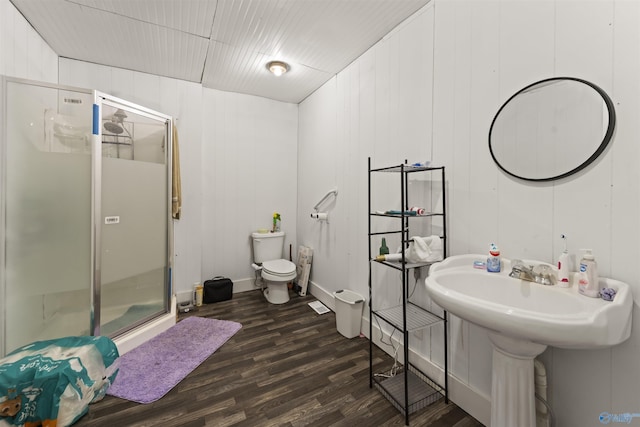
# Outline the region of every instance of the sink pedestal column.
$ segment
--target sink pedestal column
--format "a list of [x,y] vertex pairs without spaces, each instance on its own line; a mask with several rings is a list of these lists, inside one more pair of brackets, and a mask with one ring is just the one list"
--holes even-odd
[[492,370],[491,427],[536,427],[534,370],[534,358],[545,350],[547,346],[528,341],[516,339],[495,333],[490,332],[489,337],[493,345]]

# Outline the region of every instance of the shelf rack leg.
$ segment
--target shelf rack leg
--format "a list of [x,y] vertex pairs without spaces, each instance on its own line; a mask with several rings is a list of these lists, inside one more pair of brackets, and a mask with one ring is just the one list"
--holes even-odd
[[408,210],[406,192],[408,182],[408,178],[404,171],[404,165],[401,165],[400,181],[401,191],[401,217],[402,231],[401,235],[402,241],[402,262],[403,266],[402,270],[403,298],[403,324],[404,368],[404,401],[405,425],[409,426],[409,387],[408,383],[409,379],[408,375],[409,367],[409,333],[407,329],[407,312],[408,284],[407,271],[405,267],[406,258],[404,253],[405,249],[405,244],[408,240],[408,220],[405,216],[405,212]]
[[443,314],[444,320],[444,373],[445,403],[449,404],[449,389],[448,382],[449,378],[448,371],[448,314],[445,310]]
[[[373,329],[372,324],[373,324],[372,281],[372,269],[371,260],[372,256],[371,237],[369,233],[368,244],[368,253],[369,257],[367,261],[369,268],[368,293],[369,291],[369,366],[370,370],[369,381],[369,387],[373,389],[373,375],[374,377],[373,368],[373,337],[372,333]],[[371,157],[368,157],[368,210],[367,214],[368,222],[368,230],[371,234],[371,214],[370,216],[371,208]]]

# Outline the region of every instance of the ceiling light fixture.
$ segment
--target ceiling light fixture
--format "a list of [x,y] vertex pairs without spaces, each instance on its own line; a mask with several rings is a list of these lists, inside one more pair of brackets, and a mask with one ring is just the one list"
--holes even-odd
[[290,68],[288,64],[284,62],[280,61],[271,61],[266,64],[266,68],[272,73],[277,76],[279,76],[286,73]]

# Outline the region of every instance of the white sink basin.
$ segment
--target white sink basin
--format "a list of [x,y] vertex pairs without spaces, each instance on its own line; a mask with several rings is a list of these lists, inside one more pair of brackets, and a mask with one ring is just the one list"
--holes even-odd
[[[627,340],[631,331],[632,292],[627,284],[611,279],[600,278],[601,287],[615,288],[617,293],[613,301],[606,301],[599,298],[590,298],[579,294],[576,287],[564,288],[543,285],[509,277],[510,268],[504,268],[501,273],[492,273],[473,268],[473,261],[487,258],[480,255],[463,255],[449,258],[433,266],[426,280],[426,287],[430,296],[440,307],[461,318],[501,334],[542,344],[565,348],[597,348],[615,345]],[[510,261],[504,260],[505,267],[509,267]],[[527,261],[531,264],[542,264],[539,262]]]
[[[575,287],[563,288],[535,283],[509,277],[510,261],[503,259],[505,267],[501,273],[492,273],[473,268],[473,261],[486,259],[485,255],[463,255],[451,257],[432,266],[425,281],[427,290],[433,301],[450,313],[489,330],[489,337],[493,347],[492,364],[491,427],[536,427],[533,359],[549,346],[586,349],[612,346],[625,341],[631,334],[632,292],[627,284],[611,279],[600,279],[600,287],[612,287],[618,292],[612,302],[598,298],[590,298],[579,294]],[[541,262],[525,260],[527,264],[537,265]]]

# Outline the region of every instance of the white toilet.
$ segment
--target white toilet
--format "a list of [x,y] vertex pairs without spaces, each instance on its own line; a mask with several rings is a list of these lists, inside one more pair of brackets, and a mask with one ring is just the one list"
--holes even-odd
[[287,283],[296,278],[296,265],[292,262],[282,258],[285,233],[283,232],[262,233],[252,232],[254,263],[261,267],[261,276],[267,285],[264,293],[266,300],[273,304],[282,304],[289,301],[289,294]]

